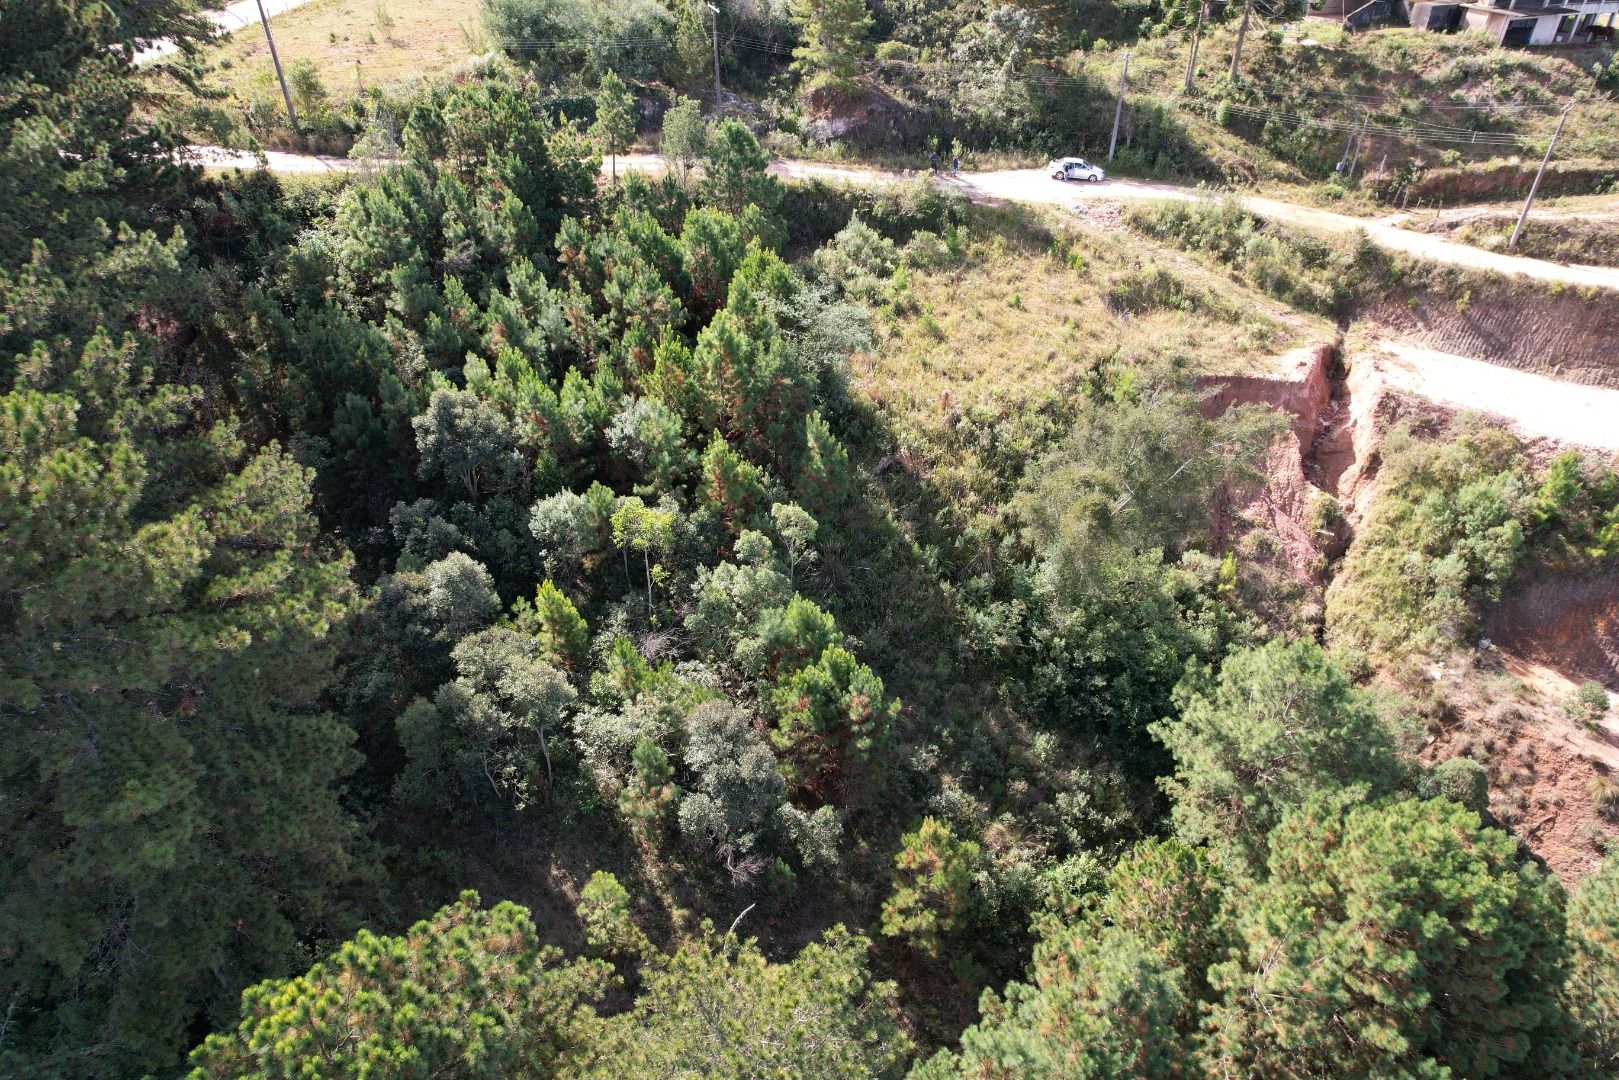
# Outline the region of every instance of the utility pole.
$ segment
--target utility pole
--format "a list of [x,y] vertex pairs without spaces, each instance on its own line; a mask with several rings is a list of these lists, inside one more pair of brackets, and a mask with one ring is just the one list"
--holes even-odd
[[1347,178],[1352,180],[1364,144],[1365,134],[1369,124],[1369,113],[1363,109],[1362,125],[1355,138],[1353,155],[1350,160],[1347,171]]
[[1193,81],[1197,58],[1202,25],[1204,20],[1207,0],[1199,4],[1196,24],[1186,71],[1184,85],[1184,92],[1189,96],[1193,91]]
[[1570,102],[1560,115],[1558,123],[1536,175],[1522,211],[1511,236],[1508,246],[1509,251],[1514,250],[1531,208],[1565,122],[1572,105]]
[[1341,173],[1347,171],[1348,165],[1358,129],[1355,125],[1351,124],[1345,146],[1336,170]]
[[1120,82],[1113,125],[1108,154],[1108,162],[1113,161],[1122,112],[1122,107],[1127,84],[1130,59],[1130,52],[1126,51],[1124,55],[1124,64]]
[[712,3],[706,4],[712,14],[712,30],[713,36],[715,113],[716,118],[722,110],[722,96],[719,47],[718,42],[718,16],[721,10]]
[[1232,58],[1230,70],[1230,78],[1234,81],[1239,78],[1239,69],[1242,50],[1248,26],[1252,8],[1252,0],[1246,0]]
[[296,134],[300,128],[286,79],[278,55],[262,0],[256,0],[261,20],[267,39],[273,63],[282,91],[292,130]]

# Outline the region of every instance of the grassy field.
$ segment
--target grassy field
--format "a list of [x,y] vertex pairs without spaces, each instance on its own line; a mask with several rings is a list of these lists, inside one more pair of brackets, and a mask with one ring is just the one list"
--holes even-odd
[[[331,94],[341,94],[443,70],[483,48],[479,0],[316,0],[271,20],[282,64],[308,59]],[[220,80],[240,98],[274,74],[263,32],[251,27],[232,36],[214,51]]]
[[[1501,49],[1478,34],[1453,35],[1394,28],[1349,35],[1330,24],[1310,22],[1300,34],[1250,33],[1243,53],[1244,92],[1239,96],[1248,106],[1342,122],[1360,121],[1364,104],[1371,103],[1371,123],[1393,128],[1422,124],[1514,133],[1522,138],[1520,153],[1533,159],[1555,126],[1558,103],[1576,101],[1557,153],[1564,158],[1619,159],[1619,130],[1611,121],[1611,102],[1599,91],[1591,70],[1611,54],[1602,46],[1532,50]],[[1266,185],[1318,183],[1346,142],[1344,135],[1234,118],[1222,124],[1213,108],[1186,101],[1180,93],[1188,50],[1178,36],[1169,35],[1130,44],[1131,96],[1140,104],[1163,103],[1217,170],[1230,179]],[[1391,171],[1413,158],[1431,166],[1443,163],[1448,150],[1458,162],[1511,153],[1463,143],[1372,137],[1361,159],[1368,173],[1383,163]],[[1224,83],[1235,35],[1229,23],[1204,35],[1196,81],[1202,101],[1213,101]],[[1084,72],[1111,87],[1118,84],[1125,46],[1087,53]],[[1480,102],[1512,105],[1510,109],[1485,113],[1472,108]]]
[[976,209],[956,265],[912,274],[904,313],[888,316],[879,347],[853,360],[858,391],[885,414],[903,446],[918,456],[945,505],[971,523],[996,514],[1021,466],[1062,431],[1098,366],[1180,358],[1209,373],[1268,373],[1282,353],[1301,345],[1333,340],[1328,321],[1299,313],[1204,268],[1188,257],[1123,230],[1116,220],[1082,226],[1064,217],[1007,207]]

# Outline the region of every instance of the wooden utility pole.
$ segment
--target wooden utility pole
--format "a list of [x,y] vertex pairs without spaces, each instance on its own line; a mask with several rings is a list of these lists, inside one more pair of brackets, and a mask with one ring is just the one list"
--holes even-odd
[[1522,211],[1509,241],[1508,250],[1514,250],[1541,183],[1572,104],[1565,106],[1534,180]]
[[299,130],[299,124],[288,86],[276,48],[267,15],[263,6],[263,0],[256,0],[257,6],[268,44],[271,57],[282,91],[292,130],[296,135]]
[[1184,92],[1189,96],[1193,90],[1193,82],[1199,46],[1201,31],[1205,15],[1207,0],[1203,0],[1200,4],[1184,81]]
[[1122,107],[1128,79],[1128,73],[1131,54],[1127,50],[1124,55],[1124,64],[1120,82],[1108,154],[1108,162],[1113,161],[1122,112]]
[[1239,70],[1242,50],[1250,18],[1252,6],[1252,0],[1245,0],[1242,19],[1240,23],[1232,58],[1230,69],[1230,78],[1234,81],[1239,78]]
[[710,2],[707,6],[712,14],[712,34],[714,62],[714,73],[715,115],[718,116],[722,110],[722,98],[720,60],[718,40],[718,16],[721,10]]

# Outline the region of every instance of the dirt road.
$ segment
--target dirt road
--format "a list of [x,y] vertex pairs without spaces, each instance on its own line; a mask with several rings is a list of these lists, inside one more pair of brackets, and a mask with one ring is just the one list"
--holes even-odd
[[[1402,229],[1384,220],[1369,220],[1268,198],[1233,196],[1238,204],[1261,217],[1311,230],[1349,234],[1362,229],[1378,247],[1426,260],[1505,274],[1518,274],[1538,280],[1619,290],[1619,269],[1567,265],[1491,252],[1433,235]],[[1226,196],[1204,190],[1170,184],[1115,180],[1098,183],[1066,183],[1053,180],[1041,170],[1009,170],[965,175],[958,181],[944,180],[940,184],[956,186],[973,198],[1066,205],[1087,201],[1152,200],[1173,199],[1212,201]]]
[[[1373,221],[1262,197],[1236,197],[1238,203],[1259,216],[1304,228],[1335,233],[1365,232],[1378,247],[1426,260],[1504,274],[1519,274],[1536,280],[1619,290],[1619,269],[1567,265],[1487,251],[1436,236],[1402,229],[1385,221]],[[965,173],[958,177],[941,176],[934,182],[943,190],[954,190],[977,202],[1013,202],[1069,206],[1081,203],[1175,199],[1211,201],[1226,197],[1200,188],[1116,179],[1099,183],[1066,183],[1052,179],[1041,169]],[[778,160],[770,166],[772,174],[795,179],[815,179],[869,186],[897,185],[912,178],[906,174],[795,160]],[[348,159],[269,152],[265,154],[270,171],[293,174],[342,171],[358,167]],[[192,147],[191,159],[211,168],[257,168],[255,155],[213,147]],[[659,173],[667,166],[658,155],[632,154],[618,157],[620,169]],[[288,5],[301,0],[275,0]]]
[[[259,21],[259,9],[258,0],[238,0],[220,9],[207,11],[202,14],[212,22],[221,34],[228,35],[247,27],[257,25]],[[155,61],[174,54],[178,49],[173,41],[165,39],[153,43],[135,55],[134,62],[137,66]],[[262,0],[264,12],[270,18],[301,6],[310,0]]]
[[1356,365],[1370,362],[1388,385],[1445,405],[1492,415],[1507,420],[1523,434],[1614,453],[1619,451],[1619,390],[1564,382],[1540,375],[1390,339],[1379,341],[1381,355],[1356,357]]

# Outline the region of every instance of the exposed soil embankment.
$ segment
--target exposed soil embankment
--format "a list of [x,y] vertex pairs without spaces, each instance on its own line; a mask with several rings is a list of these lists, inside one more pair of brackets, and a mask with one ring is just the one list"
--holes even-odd
[[1486,616],[1485,631],[1489,638],[1509,653],[1551,668],[1575,680],[1592,679],[1619,693],[1619,570],[1590,578],[1550,577],[1535,581],[1511,593]]
[[1200,382],[1208,391],[1202,406],[1204,416],[1218,416],[1234,405],[1249,403],[1272,405],[1290,414],[1294,432],[1301,446],[1308,447],[1315,436],[1321,414],[1329,405],[1332,390],[1329,374],[1333,351],[1331,344],[1296,349],[1279,360],[1277,374],[1268,376],[1246,375],[1205,376]]
[[1334,420],[1346,411],[1341,382],[1333,383],[1334,346],[1322,345],[1295,350],[1281,360],[1275,376],[1234,375],[1205,377],[1202,382],[1207,394],[1201,406],[1205,416],[1218,416],[1233,406],[1243,404],[1269,405],[1285,412],[1291,418],[1292,436],[1278,439],[1268,452],[1265,464],[1267,483],[1241,511],[1244,518],[1276,539],[1289,573],[1300,582],[1313,583],[1318,575],[1319,547],[1311,522],[1314,503],[1325,486],[1314,459],[1324,440],[1330,437]]
[[1597,302],[1576,288],[1554,292],[1511,282],[1464,282],[1457,287],[1391,291],[1388,298],[1362,314],[1391,331],[1390,335],[1438,351],[1482,359],[1499,365],[1552,375],[1564,381],[1619,388],[1619,304],[1610,295]]

